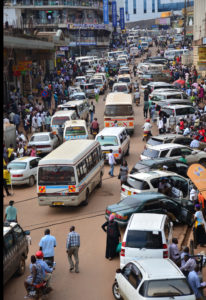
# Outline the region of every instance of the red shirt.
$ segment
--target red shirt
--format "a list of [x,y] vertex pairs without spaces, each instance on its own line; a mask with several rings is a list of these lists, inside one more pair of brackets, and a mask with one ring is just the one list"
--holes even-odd
[[180,130],[183,130],[184,128],[184,121],[180,121]]
[[99,126],[98,122],[94,120],[92,123],[92,129],[98,129],[99,127]]

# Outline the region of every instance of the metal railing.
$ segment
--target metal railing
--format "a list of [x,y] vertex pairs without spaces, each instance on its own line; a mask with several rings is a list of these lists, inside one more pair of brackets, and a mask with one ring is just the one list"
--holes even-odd
[[8,0],[4,2],[4,5],[15,6],[65,6],[82,7],[101,8],[99,9],[103,8],[103,2],[99,0],[60,0],[56,1],[46,0],[12,0],[8,1]]

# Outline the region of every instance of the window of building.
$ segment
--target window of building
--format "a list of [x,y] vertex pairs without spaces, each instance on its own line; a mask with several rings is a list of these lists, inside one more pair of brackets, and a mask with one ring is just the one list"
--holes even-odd
[[152,0],[152,11],[154,14],[155,10],[155,0]]
[[127,16],[128,12],[128,0],[125,0],[125,13]]
[[136,14],[137,13],[136,10],[136,0],[133,0],[133,13]]
[[144,13],[147,13],[147,0],[144,0]]

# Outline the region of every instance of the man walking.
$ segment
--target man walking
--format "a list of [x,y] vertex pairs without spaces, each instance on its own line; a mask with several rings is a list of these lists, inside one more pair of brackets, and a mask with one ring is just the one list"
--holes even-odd
[[93,120],[93,116],[95,112],[95,107],[93,103],[93,101],[91,101],[91,104],[89,108],[90,114],[90,121],[92,124]]
[[54,260],[54,247],[56,247],[56,238],[54,236],[50,235],[50,229],[46,229],[44,235],[45,233],[45,236],[41,238],[39,245],[41,251],[43,252],[44,256],[43,260],[48,260],[52,262],[53,264]]
[[9,222],[17,222],[17,209],[13,206],[14,202],[15,201],[11,200],[9,201],[9,205],[6,209],[5,214],[5,220]]
[[114,169],[114,165],[116,164],[113,152],[113,150],[111,149],[109,154],[108,155],[108,160],[110,167],[109,175],[112,177],[115,175],[113,175]]
[[70,266],[70,271],[71,273],[74,268],[74,263],[72,259],[72,256],[74,256],[75,264],[75,272],[78,273],[79,273],[79,262],[78,253],[80,245],[80,235],[76,232],[75,231],[75,227],[73,226],[71,226],[70,231],[67,238],[66,249],[67,249],[66,251],[68,255],[68,258]]

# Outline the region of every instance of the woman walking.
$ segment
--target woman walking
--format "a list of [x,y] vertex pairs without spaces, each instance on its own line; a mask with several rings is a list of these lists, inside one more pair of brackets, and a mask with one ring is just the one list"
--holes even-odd
[[116,256],[117,256],[117,254],[116,249],[121,237],[119,229],[117,222],[114,221],[115,218],[115,214],[111,214],[109,218],[109,221],[107,221],[102,225],[102,229],[107,233],[106,252],[106,253],[105,257],[110,260]]
[[129,171],[128,168],[127,161],[123,161],[122,165],[120,167],[119,180],[120,178],[121,185],[125,183],[127,181],[128,171]]
[[196,213],[195,211],[194,218],[195,223],[194,228],[194,230],[196,242],[196,245],[204,246],[206,243],[206,223],[203,216],[201,209],[200,211],[200,206],[201,205],[197,204],[195,206]]

